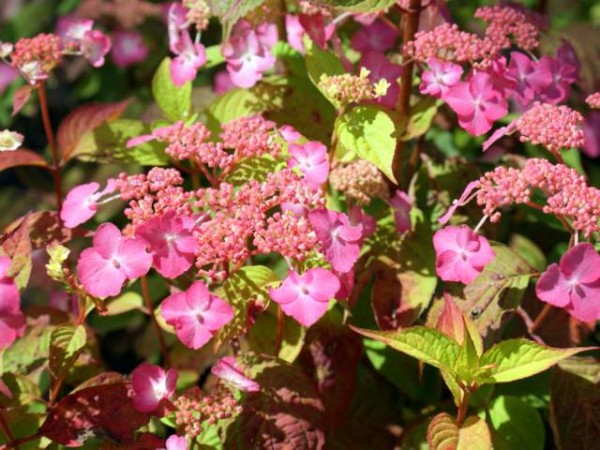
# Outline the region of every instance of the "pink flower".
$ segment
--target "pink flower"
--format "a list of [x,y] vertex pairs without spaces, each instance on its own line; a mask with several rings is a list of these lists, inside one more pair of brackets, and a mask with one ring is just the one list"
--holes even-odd
[[166,372],[162,367],[146,363],[142,363],[133,371],[131,380],[134,393],[133,398],[133,405],[139,412],[150,413],[156,410],[160,405],[163,400],[168,400],[175,392],[178,375],[176,369],[171,369]]
[[281,136],[286,142],[291,143],[298,141],[302,136],[299,132],[295,130],[292,126],[288,125],[284,125],[279,128],[279,132]]
[[525,54],[518,52],[511,52],[510,59],[505,76],[507,80],[511,81],[513,85],[510,90],[514,98],[521,106],[525,107],[538,97],[539,93],[552,83],[552,75],[548,60],[541,61],[534,61]]
[[307,271],[301,275],[292,270],[288,275],[279,288],[270,288],[270,295],[273,300],[280,305],[283,312],[287,315],[291,316],[304,326],[309,327],[319,320],[327,311],[329,300],[332,299],[340,288],[340,283],[337,277],[331,272],[322,268],[315,268]]
[[600,111],[592,111],[586,118],[583,127],[583,131],[585,143],[582,148],[583,152],[590,158],[596,158],[600,156]]
[[74,42],[78,44],[84,39],[85,33],[92,30],[94,22],[88,19],[80,18],[73,16],[66,16],[62,17],[59,17],[56,28],[56,34],[68,41]]
[[172,435],[166,441],[166,450],[188,450],[188,442],[186,437],[182,436]]
[[161,313],[167,322],[175,328],[177,336],[185,345],[193,349],[198,349],[208,342],[219,329],[232,320],[234,314],[230,305],[209,291],[206,285],[200,281],[195,281],[186,291],[173,294],[166,298],[161,305]]
[[167,278],[175,278],[187,271],[193,264],[195,257],[195,253],[199,246],[198,241],[193,234],[195,220],[188,216],[178,216],[175,211],[171,210],[160,216],[156,216],[136,227],[135,236],[149,244],[149,249],[153,256],[153,263],[160,274]]
[[562,256],[559,263],[550,265],[537,282],[536,287],[536,292],[539,299],[554,306],[564,308],[574,317],[583,321],[595,321],[600,319],[600,257],[591,244],[583,243],[573,247]]
[[180,33],[180,38],[174,46],[174,52],[177,56],[171,61],[170,70],[172,81],[177,86],[181,86],[189,81],[193,81],[196,77],[198,69],[206,63],[206,55],[204,47],[201,43],[194,43],[188,31],[185,30]]
[[411,220],[410,213],[413,205],[409,197],[405,192],[398,190],[390,200],[390,204],[394,211],[394,217],[396,225],[396,228],[399,234],[403,234],[411,230]]
[[135,31],[131,31],[119,30],[113,34],[112,58],[115,64],[120,67],[127,67],[145,60],[148,56],[148,49],[141,34]]
[[352,48],[362,53],[366,53],[371,51],[380,53],[384,53],[393,48],[398,38],[398,31],[380,20],[378,20],[369,25],[361,27],[353,36],[351,40],[351,44]]
[[463,69],[460,65],[449,62],[445,62],[431,56],[427,61],[429,70],[422,72],[422,80],[419,89],[422,94],[427,94],[437,98],[442,98],[452,86],[456,85],[460,80],[463,73]]
[[335,24],[331,23],[325,24],[326,18],[323,14],[317,13],[315,14],[300,14],[299,18],[299,22],[301,26],[308,35],[312,41],[322,48],[326,48],[328,42],[331,38],[335,30]]
[[235,88],[235,84],[232,82],[230,74],[225,70],[221,70],[215,75],[214,80],[214,92],[217,94],[223,94]]
[[87,292],[92,296],[101,298],[118,295],[121,291],[122,285],[125,281],[135,279],[147,273],[152,263],[152,256],[146,251],[144,241],[123,237],[119,229],[111,223],[104,223],[97,230],[93,239],[93,247],[85,249],[79,257],[77,270],[80,281]]
[[368,79],[375,83],[384,78],[389,84],[386,95],[375,100],[375,103],[379,103],[389,108],[394,108],[396,103],[399,92],[399,88],[398,79],[402,72],[402,67],[391,62],[384,54],[373,52],[369,52],[364,54],[359,63],[359,67],[366,67],[369,71]]
[[18,70],[9,65],[4,63],[0,63],[0,94],[4,93],[8,86],[14,82],[19,76]]
[[329,174],[330,167],[327,148],[322,143],[315,141],[311,141],[301,145],[295,144],[289,144],[289,152],[291,157],[288,163],[288,168],[298,167],[302,173],[306,182],[311,185],[318,187],[326,181]]
[[362,208],[358,205],[354,205],[348,213],[348,217],[350,225],[354,227],[361,226],[362,230],[360,245],[362,245],[362,242],[374,233],[376,229],[377,225],[375,218],[363,212]]
[[571,89],[571,84],[577,80],[578,74],[577,68],[564,60],[560,60],[549,56],[543,56],[538,63],[540,67],[544,67],[546,73],[550,75],[550,83],[538,94],[541,101],[555,105],[564,101],[569,97]]
[[233,356],[222,357],[212,368],[211,373],[227,382],[237,389],[247,392],[256,392],[260,390],[260,385],[251,379],[246,377],[242,369]]
[[81,41],[81,51],[84,57],[95,67],[101,67],[105,61],[105,56],[111,49],[111,39],[99,30],[89,30],[85,32]]
[[8,348],[18,337],[23,335],[25,324],[25,318],[20,309],[20,298],[18,289],[13,279],[7,276],[11,263],[11,259],[5,256],[0,256],[0,349]]
[[434,233],[433,241],[436,254],[436,272],[443,281],[457,281],[468,285],[482,272],[484,268],[495,256],[494,252],[486,239],[476,233],[467,226],[448,226]]
[[494,121],[499,119],[506,115],[508,111],[507,103],[499,91],[492,85],[490,76],[482,72],[478,72],[471,76],[469,80],[465,82],[460,82],[455,85],[444,95],[443,99],[456,113],[458,117],[460,126],[474,136],[478,136],[483,134],[490,130]]
[[241,20],[235,27],[232,35],[227,43],[223,46],[223,54],[227,61],[227,69],[231,77],[233,84],[239,87],[246,88],[254,86],[262,76],[263,72],[272,67],[275,63],[275,58],[271,52],[271,47],[274,45],[273,38],[274,33],[277,41],[275,25],[265,24],[254,30],[247,21]]
[[109,179],[104,190],[98,192],[100,186],[97,182],[93,182],[80,185],[72,189],[69,192],[63,204],[60,214],[61,219],[67,228],[73,228],[89,220],[96,214],[101,197],[112,193],[116,190],[116,185],[113,179]]
[[340,283],[340,288],[335,295],[335,300],[341,300],[348,299],[351,295],[354,289],[355,283],[355,272],[356,271],[352,270],[346,273],[335,273]]
[[305,51],[303,40],[303,38],[305,31],[300,22],[299,17],[300,16],[287,14],[285,18],[286,32],[289,45],[300,53],[304,53]]
[[360,249],[360,244],[363,234],[362,225],[352,226],[347,215],[342,213],[325,209],[317,209],[309,213],[309,220],[322,247],[326,259],[335,271],[343,273],[349,272],[359,257]]

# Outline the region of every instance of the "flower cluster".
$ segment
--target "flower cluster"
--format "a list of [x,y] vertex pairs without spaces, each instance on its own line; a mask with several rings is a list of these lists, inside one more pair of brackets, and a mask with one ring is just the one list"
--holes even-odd
[[600,92],[596,92],[592,94],[591,94],[586,97],[586,103],[591,107],[596,109],[600,109]]
[[390,84],[387,80],[381,79],[374,84],[369,78],[370,71],[363,67],[360,72],[359,76],[347,74],[330,76],[326,74],[322,74],[319,82],[319,87],[331,98],[343,105],[354,103],[358,103],[367,100],[372,100],[380,97],[384,97]]
[[360,205],[366,205],[370,203],[372,199],[379,198],[386,200],[389,198],[389,190],[385,179],[381,172],[371,163],[362,159],[357,160],[346,164],[339,164],[331,171],[330,181],[331,185],[337,190],[343,193],[348,201],[356,203]]

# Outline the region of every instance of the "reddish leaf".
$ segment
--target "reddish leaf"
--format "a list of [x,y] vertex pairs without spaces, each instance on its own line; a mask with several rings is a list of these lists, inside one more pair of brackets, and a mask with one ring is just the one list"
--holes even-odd
[[16,115],[23,107],[27,103],[34,89],[31,85],[27,84],[18,89],[13,96],[13,107],[12,116]]
[[371,304],[377,325],[382,330],[394,330],[404,326],[410,326],[416,319],[420,311],[416,310],[411,303],[403,301],[402,296],[403,289],[402,288],[401,275],[400,270],[382,263],[378,265],[375,274],[375,280],[372,292]]
[[247,394],[242,402],[242,412],[228,428],[224,449],[233,449],[238,450],[267,448],[273,450],[321,450],[324,445],[323,420],[323,405],[312,384],[298,368],[281,361],[266,359],[251,362],[252,377],[261,385],[261,391]]
[[306,372],[314,381],[325,406],[325,420],[327,429],[332,429],[341,423],[345,418],[350,408],[354,397],[356,381],[356,373],[362,354],[362,346],[360,337],[347,328],[327,320],[323,320],[310,329],[306,339],[306,343],[300,356],[301,363]]
[[13,151],[6,151],[0,152],[0,171],[9,169],[14,167],[25,166],[34,166],[47,168],[48,165],[45,159],[39,154],[27,149],[18,149]]
[[134,444],[133,432],[148,422],[151,416],[136,411],[128,394],[129,386],[124,383],[116,383],[82,389],[63,398],[50,413],[40,430],[40,434],[62,445],[81,446],[85,442],[86,438],[94,436],[122,444]]
[[62,153],[62,159],[64,163],[69,160],[73,151],[77,146],[83,135],[105,123],[113,121],[119,118],[131,100],[127,100],[122,102],[101,104],[90,104],[84,105],[76,109],[66,116],[60,125],[57,132],[57,144]]
[[20,218],[9,224],[5,231],[10,232],[14,230],[22,224],[24,220],[27,220],[28,227],[30,231],[30,236],[31,244],[34,249],[43,248],[52,243],[57,243],[61,244],[69,241],[74,238],[87,236],[90,232],[80,227],[70,229],[63,226],[57,211],[36,211]]
[[32,263],[31,258],[31,243],[29,237],[29,228],[28,219],[29,215],[27,215],[19,226],[12,231],[3,235],[0,239],[0,255],[6,255],[11,259],[12,263],[8,275],[16,280],[17,286],[21,289],[26,286],[30,276]]
[[461,344],[464,340],[465,329],[462,313],[455,303],[451,295],[447,294],[444,297],[444,306],[435,328]]

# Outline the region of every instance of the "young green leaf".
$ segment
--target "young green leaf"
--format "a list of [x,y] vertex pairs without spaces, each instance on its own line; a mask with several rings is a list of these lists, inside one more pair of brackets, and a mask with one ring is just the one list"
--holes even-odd
[[340,10],[358,13],[375,13],[386,9],[395,4],[395,0],[321,0],[321,2],[332,6]]
[[76,326],[68,324],[57,327],[52,333],[51,337],[49,363],[50,370],[53,376],[57,378],[65,375],[75,362],[80,353],[86,345],[86,331],[83,325]]
[[191,113],[192,105],[191,101],[192,89],[192,82],[187,82],[181,87],[175,86],[171,78],[170,69],[171,59],[167,57],[162,61],[153,78],[152,83],[152,92],[156,102],[163,113],[170,121],[175,122],[188,119]]
[[522,449],[533,450],[543,450],[545,437],[544,427],[540,415],[537,410],[528,404],[516,397],[508,396],[499,396],[493,401],[488,410],[488,415],[490,424],[492,431],[494,449],[501,450],[518,450]]
[[312,42],[309,38],[305,38],[304,43],[306,50],[306,67],[309,77],[315,86],[319,88],[319,82],[322,75],[327,75],[331,76],[344,74],[345,72],[344,68],[341,62],[335,55],[328,51],[322,49],[317,45]]
[[430,450],[492,450],[492,442],[489,428],[485,421],[476,416],[472,416],[466,419],[463,424],[459,427],[450,415],[446,413],[440,413],[433,418],[429,425],[427,432],[427,440]]

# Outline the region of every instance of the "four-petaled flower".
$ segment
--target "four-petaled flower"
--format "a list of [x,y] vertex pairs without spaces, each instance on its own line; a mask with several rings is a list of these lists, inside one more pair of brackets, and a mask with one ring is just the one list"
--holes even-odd
[[221,358],[212,368],[211,373],[228,383],[237,389],[247,392],[256,392],[260,390],[260,385],[245,375],[242,369],[234,357],[229,356]]
[[20,309],[20,298],[18,289],[13,279],[7,276],[9,270],[11,265],[11,259],[5,256],[0,256],[0,349],[8,348],[18,337],[22,336],[25,326],[25,318]]
[[573,247],[562,256],[558,264],[551,264],[541,276],[536,285],[536,292],[539,299],[554,306],[566,309],[574,317],[583,321],[594,321],[600,319],[600,257],[592,245],[588,243],[582,243]]
[[339,280],[333,273],[326,269],[322,268],[315,268],[307,271],[300,275],[294,271],[290,271],[280,287],[270,289],[270,297],[281,306],[282,311],[287,315],[291,316],[304,326],[309,327],[319,320],[327,311],[329,300],[333,298],[340,288],[340,284]]
[[166,371],[159,366],[143,363],[133,371],[131,379],[133,391],[133,405],[139,412],[150,413],[158,409],[163,400],[168,400],[175,392],[178,375],[177,371],[173,369]]
[[119,295],[123,284],[127,280],[133,280],[146,274],[152,263],[152,255],[146,251],[146,245],[144,241],[123,237],[119,229],[113,223],[103,223],[97,230],[93,239],[93,247],[85,249],[81,254],[78,261],[77,270],[80,281],[87,292],[94,297],[102,298]]
[[433,242],[436,254],[436,272],[443,281],[455,281],[467,284],[471,283],[483,270],[486,265],[493,260],[495,254],[487,240],[465,225],[460,226],[448,226],[436,232],[433,238]]
[[208,342],[218,330],[233,319],[234,313],[230,305],[214,294],[210,293],[206,285],[200,281],[196,281],[184,292],[174,293],[165,299],[161,306],[161,313],[166,322],[174,327],[178,338],[187,346],[193,349],[198,349]]
[[326,181],[329,174],[330,167],[327,148],[322,143],[315,141],[311,141],[304,144],[289,144],[289,152],[291,156],[287,166],[291,168],[296,167],[302,172],[305,181],[309,184],[318,187]]
[[431,56],[427,61],[429,69],[423,72],[421,78],[422,80],[419,89],[422,94],[427,94],[437,98],[442,98],[452,86],[456,85],[460,80],[463,73],[463,69],[460,65],[450,62],[445,62]]
[[73,228],[85,222],[90,219],[96,214],[101,197],[113,193],[116,188],[116,184],[113,179],[109,179],[104,190],[98,192],[100,186],[97,182],[93,182],[80,185],[72,189],[68,194],[64,202],[60,212],[60,216],[66,227]]

